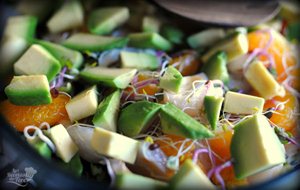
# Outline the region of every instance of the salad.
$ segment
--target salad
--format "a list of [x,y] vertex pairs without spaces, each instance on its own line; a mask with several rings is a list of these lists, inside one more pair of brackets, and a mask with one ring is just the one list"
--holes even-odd
[[257,26],[230,28],[208,28],[189,31],[146,1],[114,2],[103,2],[99,5],[93,1],[72,0],[55,4],[50,1],[43,1],[34,5],[20,2],[16,8],[24,14],[8,17],[1,43],[1,75],[7,75],[5,91],[6,99],[0,102],[1,113],[15,130],[45,159],[51,160],[75,175],[108,183],[112,188],[123,189],[138,189],[142,187],[152,189],[170,188],[175,189],[191,188],[206,189],[228,189],[256,184],[275,177],[299,165],[299,88],[299,49],[300,11],[295,2],[282,2],[280,12],[275,19]]

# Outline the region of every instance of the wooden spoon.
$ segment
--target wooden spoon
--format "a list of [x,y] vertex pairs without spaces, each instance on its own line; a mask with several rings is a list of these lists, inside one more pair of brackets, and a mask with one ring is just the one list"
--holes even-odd
[[251,26],[259,24],[267,21],[271,19],[278,13],[279,9],[279,3],[275,0],[153,0],[157,5],[171,12],[186,18],[199,22],[206,24],[224,26]]

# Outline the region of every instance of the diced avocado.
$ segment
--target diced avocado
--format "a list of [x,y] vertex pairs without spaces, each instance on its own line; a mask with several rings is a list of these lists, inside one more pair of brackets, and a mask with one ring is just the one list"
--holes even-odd
[[116,131],[116,126],[120,103],[120,101],[121,95],[120,90],[117,90],[111,94],[104,99],[99,105],[94,116],[92,121],[95,126],[101,127],[108,130],[112,131]]
[[73,156],[71,160],[67,163],[63,162],[59,162],[59,165],[64,169],[70,172],[76,176],[81,176],[83,171],[83,167],[79,154],[75,154],[77,155]]
[[96,85],[85,90],[74,97],[66,104],[66,110],[71,121],[77,121],[81,119],[85,118],[94,114],[95,114],[97,108],[98,102],[97,94],[97,90]]
[[94,67],[86,67],[80,72],[80,76],[87,81],[93,83],[99,83],[105,85],[122,89],[126,88],[132,80],[135,75],[137,71],[136,69],[122,68],[114,68]]
[[143,187],[147,189],[161,189],[167,187],[167,184],[164,182],[159,181],[154,179],[131,173],[127,172],[129,173],[118,173],[116,176],[116,182],[115,184],[117,189],[124,189],[129,190],[134,189],[138,190],[142,188],[140,187]]
[[6,75],[13,70],[13,64],[26,50],[29,46],[29,44],[25,39],[18,37],[6,37],[8,38],[3,38],[2,42],[1,40],[0,51],[1,62],[0,69],[0,75]]
[[38,21],[36,17],[31,16],[27,16],[23,15],[24,16],[13,16],[8,18],[4,31],[3,36],[3,38],[9,37],[13,37],[11,36],[22,38],[27,40],[28,41],[32,40],[34,38],[36,31],[37,23]]
[[132,52],[121,51],[120,55],[121,61],[121,67],[124,68],[135,68],[139,70],[153,70],[158,68],[159,66],[159,62],[157,57],[153,55],[150,54],[137,52],[138,53]]
[[162,28],[162,29],[161,33],[163,37],[164,37],[172,43],[177,44],[181,44],[184,37],[184,33],[178,28],[173,26],[168,25],[164,25]]
[[160,28],[161,24],[161,22],[157,19],[153,17],[147,16],[145,16],[142,21],[142,31],[145,32],[150,32],[159,33]]
[[223,111],[226,112],[236,114],[250,114],[261,113],[263,110],[263,108],[265,101],[264,99],[256,96],[248,95],[230,91],[228,91],[225,96],[224,103],[224,107]]
[[172,134],[187,138],[194,139],[198,139],[209,138],[214,136],[212,132],[203,125],[188,115],[171,103],[168,103],[161,107],[161,111],[160,113],[161,119],[162,131],[167,134]]
[[141,101],[129,105],[122,110],[118,121],[118,131],[127,136],[132,137],[136,136],[147,129],[152,122],[155,117],[158,113],[159,109],[161,108],[161,104],[154,103],[147,101]]
[[206,74],[210,80],[218,79],[223,81],[226,84],[228,84],[229,80],[229,76],[226,65],[227,65],[227,56],[225,52],[218,52],[212,56],[204,65],[202,69],[202,71]]
[[0,74],[7,75],[13,68],[13,64],[26,50],[30,45],[31,42],[34,37],[37,24],[37,18],[30,16],[13,16],[8,18],[3,34],[3,37],[1,41],[0,50],[1,63]]
[[180,168],[178,172],[172,177],[169,183],[171,189],[217,189],[205,174],[198,165],[194,163],[191,159],[187,159]]
[[196,33],[192,35],[187,38],[187,43],[188,41],[189,46],[195,49],[200,48],[211,46],[213,45],[220,40],[225,37],[225,33],[224,29],[217,28],[213,28],[211,29],[203,30],[203,31]]
[[65,127],[61,124],[60,124],[51,128],[49,134],[48,134],[50,138],[54,144],[56,148],[56,152],[55,152],[59,158],[61,158],[64,162],[68,163],[72,158],[78,151],[78,148],[68,133]]
[[165,71],[164,75],[160,78],[159,86],[164,89],[167,90],[177,93],[179,92],[182,82],[183,77],[182,76],[180,72],[174,67],[169,65]]
[[168,51],[172,49],[172,44],[167,40],[158,34],[156,33],[134,33],[129,35],[129,46],[140,48],[153,48],[159,50]]
[[49,81],[50,81],[60,72],[61,66],[58,60],[51,55],[48,51],[41,46],[36,44],[34,44],[20,57],[14,65],[14,70],[16,74],[21,75],[46,75]]
[[120,134],[109,131],[102,128],[96,127],[93,134],[91,141],[91,145],[94,150],[98,153],[107,156],[132,164],[134,163],[136,159],[139,146],[139,141],[133,139]]
[[112,32],[112,31],[126,22],[129,18],[129,9],[126,7],[102,7],[104,8],[99,8],[91,12],[88,19],[88,27],[90,32],[95,34],[102,35],[108,34]]
[[270,168],[285,162],[285,150],[283,146],[275,133],[273,129],[270,125],[267,118],[261,114],[257,114],[253,116],[244,120],[237,124],[234,128],[234,132],[231,143],[230,148],[232,157],[234,161],[233,163],[235,176],[239,179],[242,179]]
[[50,104],[52,101],[51,95],[49,87],[49,83],[45,75],[33,75],[29,76],[14,76],[12,80],[9,85],[5,88],[5,93],[7,96],[10,102],[16,105],[26,105],[31,106],[35,105]]
[[217,128],[217,124],[220,114],[222,105],[224,98],[222,97],[209,96],[205,96],[204,101],[204,106],[207,118],[213,130],[214,130]]
[[127,43],[128,42],[128,38],[122,37],[114,37],[102,36],[85,33],[75,33],[70,37],[66,40],[62,42],[62,46],[63,45],[69,48],[80,51],[102,51],[116,48],[120,48],[124,47]]
[[74,0],[70,0],[72,1],[67,1],[60,9],[55,12],[47,23],[48,30],[52,33],[57,33],[62,32],[68,30],[77,28],[83,25],[84,19],[83,7],[82,6],[80,2],[81,1]]
[[227,57],[229,62],[242,55],[246,54],[248,51],[248,42],[247,35],[243,33],[238,32],[230,37],[229,37],[216,44],[207,51],[202,57],[202,61],[205,63],[209,60],[211,56],[212,56],[217,53],[215,52],[224,51],[227,55]]
[[268,70],[261,61],[254,61],[249,65],[244,73],[244,75],[247,80],[254,89],[265,99],[270,99],[274,97],[275,96],[284,96],[285,94],[285,90],[283,86],[279,85],[279,84]]
[[46,143],[42,141],[38,141],[34,143],[31,143],[31,144],[38,153],[42,156],[47,159],[51,159],[51,155],[52,153],[50,149]]
[[58,44],[53,43],[46,41],[44,41],[40,40],[36,42],[46,49],[60,62],[61,66],[64,66],[70,64],[72,65],[72,68],[76,68],[77,69],[82,65],[83,61],[83,57],[81,53],[77,51],[70,49]]

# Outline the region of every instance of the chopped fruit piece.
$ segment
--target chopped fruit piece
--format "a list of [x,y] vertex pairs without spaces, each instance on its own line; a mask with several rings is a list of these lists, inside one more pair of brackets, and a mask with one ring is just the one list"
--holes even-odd
[[107,130],[100,128],[95,128],[94,131],[91,141],[92,148],[98,153],[107,156],[124,161],[125,162],[132,164],[135,162],[138,151],[139,145],[139,141],[133,139],[122,135],[117,133],[111,132]]
[[36,44],[34,44],[20,57],[14,65],[14,70],[16,74],[21,75],[46,75],[49,81],[50,81],[60,72],[61,66],[58,60],[45,49],[41,46]]
[[14,76],[14,77],[9,85],[5,88],[5,92],[10,102],[16,105],[21,105],[32,106],[37,105],[48,104],[52,102],[48,81],[45,75],[32,75],[30,76]]
[[153,55],[145,53],[140,53],[121,51],[120,55],[121,63],[121,67],[124,68],[134,68],[140,70],[153,70],[158,68],[159,66],[159,62],[157,57]]
[[85,118],[94,114],[95,114],[98,104],[97,91],[96,86],[94,86],[92,87],[87,89],[82,92],[71,99],[66,105],[66,109],[70,118],[71,121],[77,121],[81,119]]
[[129,18],[129,9],[126,7],[103,7],[95,10],[91,12],[91,13],[88,20],[88,25],[90,32],[95,34],[102,35],[108,34],[112,32],[115,29],[126,22]]
[[72,29],[78,28],[82,25],[84,21],[84,17],[83,8],[80,2],[81,1],[73,0],[71,1],[67,1],[50,19],[47,23],[48,30],[52,33],[57,33]]
[[12,126],[16,128],[18,131],[22,132],[26,126],[31,125],[39,126],[41,123],[46,122],[51,126],[61,123],[70,123],[69,118],[65,108],[65,105],[69,102],[70,98],[69,96],[63,94],[59,94],[58,97],[52,99],[52,103],[51,104],[35,106],[19,106],[11,104],[8,100],[1,102],[0,107],[0,111]]
[[261,61],[255,61],[251,63],[250,64],[245,72],[245,77],[247,80],[256,91],[265,99],[270,99],[274,97],[275,96],[281,96],[281,97],[285,95],[285,90],[275,79],[263,64]]
[[72,158],[78,151],[78,148],[68,133],[66,129],[63,125],[59,124],[51,128],[48,134],[47,134],[51,139],[55,146],[57,156],[61,158],[64,162],[68,163]]
[[185,51],[181,53],[180,54],[173,57],[170,62],[170,65],[173,65],[176,69],[180,71],[183,76],[187,76],[195,74],[198,72],[198,69],[200,65],[200,62],[198,58],[198,54],[194,51]]
[[272,114],[270,120],[272,122],[279,127],[283,128],[288,131],[292,131],[296,129],[297,123],[297,115],[294,113],[297,113],[297,108],[298,102],[297,98],[287,91],[285,96],[281,97],[277,96],[270,100],[267,100],[264,106],[265,111],[266,110],[272,108],[276,112]]
[[265,102],[266,101],[262,98],[254,96],[243,94],[238,93],[230,91],[228,91],[225,96],[224,105],[224,112],[226,112],[236,114],[250,114],[261,113],[263,110],[263,106]]
[[266,117],[259,114],[257,114],[240,122],[234,127],[234,134],[230,145],[231,155],[234,161],[233,163],[235,174],[238,179],[242,179],[249,176],[260,172],[285,162],[285,151],[284,147],[281,143],[274,130],[270,125]]
[[180,72],[175,68],[173,66],[169,66],[165,71],[164,75],[160,78],[160,81],[159,86],[164,89],[167,90],[177,93],[180,89],[182,82],[183,77],[182,76]]
[[216,189],[215,187],[209,179],[205,174],[192,160],[188,159],[183,164],[179,170],[172,178],[170,182],[171,189],[197,189],[195,188],[204,189]]

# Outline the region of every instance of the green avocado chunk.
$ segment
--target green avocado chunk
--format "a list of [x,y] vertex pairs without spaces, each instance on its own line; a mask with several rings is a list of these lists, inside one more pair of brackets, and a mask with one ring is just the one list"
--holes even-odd
[[265,170],[285,162],[285,151],[284,147],[281,143],[274,130],[270,125],[267,118],[261,114],[257,114],[240,122],[234,127],[234,132],[231,143],[230,147],[231,155],[234,161],[233,163],[235,176],[239,179],[242,179]]
[[183,77],[179,71],[174,67],[169,65],[165,71],[164,75],[160,78],[160,81],[159,86],[164,89],[167,90],[177,93],[179,92],[182,82]]
[[91,13],[88,19],[88,27],[90,32],[95,34],[102,35],[108,34],[112,32],[115,29],[126,22],[129,18],[129,9],[126,7],[103,7],[105,8],[100,8],[93,11]]
[[40,45],[34,44],[20,57],[14,65],[14,70],[17,75],[46,75],[49,81],[50,81],[60,72],[61,66],[58,60],[52,55],[44,48]]
[[129,35],[129,46],[140,48],[153,48],[159,50],[168,51],[172,49],[172,44],[167,40],[157,33],[151,33],[145,32],[147,33],[134,33]]
[[91,83],[97,84],[101,84],[112,87],[123,89],[127,87],[134,77],[137,71],[136,69],[122,68],[114,68],[94,67],[85,67],[80,73],[80,77]]
[[128,42],[128,38],[124,37],[117,37],[101,36],[92,34],[84,33],[75,33],[67,39],[61,43],[63,45],[69,48],[80,51],[101,51],[108,50],[116,48],[120,48],[124,47],[127,43]]
[[154,32],[159,33],[160,27],[161,26],[161,22],[157,19],[153,17],[147,16],[145,16],[142,21],[142,28],[143,32]]
[[169,183],[170,183],[170,188],[173,189],[216,189],[216,188],[209,179],[206,175],[200,168],[197,164],[194,163],[191,159],[187,159],[180,168],[178,172],[172,177]]
[[159,62],[157,57],[153,55],[145,53],[139,53],[122,51],[120,54],[121,62],[121,67],[124,68],[135,68],[139,70],[153,70],[158,68],[159,66]]
[[209,60],[204,66],[202,70],[207,75],[210,80],[218,79],[223,81],[226,84],[228,84],[229,80],[229,76],[226,65],[227,65],[227,57],[225,52],[217,52],[216,54],[212,56]]
[[77,28],[83,25],[84,21],[84,11],[81,2],[78,0],[73,0],[69,1],[65,1],[61,8],[57,10],[48,21],[47,23],[47,27],[51,33],[57,33],[62,32],[68,30]]
[[159,181],[151,178],[146,177],[132,173],[126,172],[128,173],[117,173],[116,178],[116,188],[121,189],[127,189],[129,190],[134,189],[139,190],[142,188],[140,187],[145,187],[147,189],[160,189],[168,187],[166,186],[168,185],[164,182]]
[[70,172],[76,176],[81,176],[83,171],[83,167],[79,154],[77,154],[67,163],[66,163],[62,161],[59,162],[59,165],[64,169]]
[[184,33],[178,28],[174,26],[168,25],[166,25],[162,27],[162,32],[161,32],[163,37],[164,37],[172,43],[177,44],[181,44],[183,40],[184,36]]
[[52,100],[48,81],[45,75],[35,75],[27,76],[23,75],[25,76],[14,76],[14,77],[10,83],[5,89],[5,93],[7,96],[10,102],[16,105],[21,105],[32,106],[37,105],[48,104],[52,102]]
[[72,68],[76,68],[77,69],[82,65],[83,61],[83,57],[81,53],[77,51],[70,49],[58,44],[53,43],[46,41],[38,40],[37,43],[44,47],[46,49],[60,62],[61,66],[64,66],[70,64],[72,65]]
[[172,134],[180,136],[185,138],[196,139],[200,139],[213,137],[214,135],[211,131],[194,119],[181,110],[171,103],[168,103],[161,107],[161,111],[160,113],[161,119],[162,131],[167,134]]
[[31,144],[38,153],[42,156],[47,159],[51,159],[51,157],[52,153],[50,149],[46,143],[42,141],[37,141],[39,142],[31,143]]
[[122,133],[127,136],[132,137],[136,136],[145,130],[149,127],[149,125],[153,120],[158,113],[158,112],[162,105],[155,103],[154,103],[147,101],[141,101],[132,104],[128,106],[121,111],[120,116],[118,122],[118,130]]
[[204,101],[204,105],[206,113],[207,118],[213,130],[215,130],[217,128],[217,124],[221,110],[222,104],[224,100],[224,98],[222,97],[209,96],[205,96]]
[[120,90],[117,90],[111,94],[104,99],[99,105],[94,116],[92,121],[95,126],[98,126],[111,131],[116,131],[116,125],[119,108],[121,95]]

